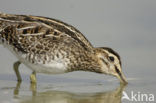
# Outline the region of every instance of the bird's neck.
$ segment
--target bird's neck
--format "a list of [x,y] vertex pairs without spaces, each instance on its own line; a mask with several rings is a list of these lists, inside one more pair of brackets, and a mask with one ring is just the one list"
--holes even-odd
[[76,67],[72,68],[72,71],[82,71],[80,70],[84,71],[87,71],[99,73],[103,73],[102,72],[100,68],[100,65],[98,59],[99,58],[97,58],[95,53],[87,53],[85,56],[79,57],[79,61],[78,62],[75,66]]

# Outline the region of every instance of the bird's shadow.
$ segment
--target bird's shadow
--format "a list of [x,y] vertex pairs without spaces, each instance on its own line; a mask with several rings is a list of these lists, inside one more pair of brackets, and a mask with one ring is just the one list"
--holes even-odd
[[19,99],[20,103],[121,103],[122,96],[122,92],[123,92],[126,86],[127,85],[121,85],[115,89],[113,90],[101,92],[93,93],[75,93],[64,91],[49,90],[47,91],[41,92],[37,92],[36,88],[36,84],[31,84],[30,86],[32,93],[32,95],[30,96],[18,96],[20,88],[21,82],[18,82],[15,89],[14,90],[14,98],[16,98],[18,97],[18,101]]

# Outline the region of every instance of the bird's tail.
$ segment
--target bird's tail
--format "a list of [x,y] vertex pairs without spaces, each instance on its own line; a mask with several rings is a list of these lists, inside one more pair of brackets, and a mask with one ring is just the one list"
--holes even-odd
[[5,13],[0,12],[0,44],[2,44],[2,36],[3,24],[4,26],[3,21],[3,17],[7,16],[6,15]]
[[[1,32],[2,30],[2,22],[0,18],[0,44],[2,44]],[[1,19],[1,15],[4,13],[0,12],[0,17]]]
[[[2,44],[2,39],[1,35],[2,27],[2,21],[0,20],[0,44]],[[4,14],[0,12],[0,17],[1,19],[1,15]]]
[[3,39],[2,35],[3,29],[9,25],[10,25],[8,17],[12,17],[11,16],[10,14],[7,14],[0,12],[0,44],[2,44]]
[[4,13],[0,12],[0,33],[4,25],[4,17],[5,19],[8,15]]

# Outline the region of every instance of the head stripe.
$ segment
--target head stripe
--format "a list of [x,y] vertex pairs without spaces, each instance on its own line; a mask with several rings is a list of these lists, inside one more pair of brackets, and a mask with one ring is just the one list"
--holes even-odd
[[100,47],[106,50],[110,53],[114,54],[118,59],[121,66],[121,60],[119,54],[112,49],[107,47]]

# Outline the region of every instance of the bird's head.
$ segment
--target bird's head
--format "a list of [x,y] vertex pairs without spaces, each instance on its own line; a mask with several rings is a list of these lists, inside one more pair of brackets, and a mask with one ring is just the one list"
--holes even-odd
[[100,70],[102,73],[112,75],[116,77],[120,80],[120,83],[125,84],[129,83],[127,82],[125,77],[122,71],[121,64],[120,56],[119,56],[117,52],[116,52],[110,48],[106,47],[100,47],[95,49],[96,53],[96,57],[98,58],[98,62],[100,66]]

